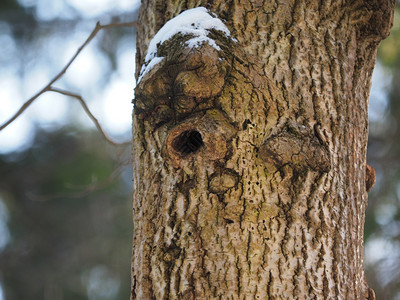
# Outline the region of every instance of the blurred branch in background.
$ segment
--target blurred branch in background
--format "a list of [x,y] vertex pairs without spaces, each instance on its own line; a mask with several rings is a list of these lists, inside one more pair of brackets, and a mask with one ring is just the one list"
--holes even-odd
[[83,98],[79,95],[71,93],[71,92],[49,86],[47,90],[46,91],[54,92],[59,93],[63,95],[72,97],[78,100],[86,113],[93,122],[98,130],[102,135],[104,137],[106,141],[115,146],[122,145],[130,145],[130,143],[129,142],[123,143],[118,143],[112,140],[103,129],[96,117],[92,114]]
[[[0,218],[0,300],[48,299],[55,300],[74,300],[87,299],[120,300],[129,298],[130,282],[130,263],[132,222],[131,201],[132,177],[129,142],[135,67],[135,23],[139,2],[131,0],[1,0],[0,5],[0,112]],[[46,86],[38,90],[46,82]]]
[[[128,112],[132,110],[131,100],[133,96],[135,65],[135,22],[130,21],[136,19],[139,2],[130,0],[98,0],[58,0],[54,1],[42,0],[5,0],[0,3],[0,74],[0,124],[2,128],[10,121],[10,116],[15,116],[28,106],[32,107],[4,130],[0,130],[0,154],[12,151],[21,151],[31,146],[37,127],[53,130],[71,123],[77,123],[84,129],[93,128],[81,111],[76,111],[74,104],[61,94],[56,95],[43,92],[56,79],[58,88],[81,96],[86,102],[89,109],[112,139],[117,142],[129,140],[131,119]],[[47,82],[50,84],[38,91],[38,87]],[[96,19],[101,21],[93,28]],[[113,29],[106,32],[101,29]],[[92,33],[88,39],[88,31]]]
[[0,131],[7,127],[9,125],[23,113],[39,96],[46,92],[51,91],[76,98],[81,104],[88,115],[95,124],[97,128],[102,134],[107,141],[114,145],[119,145],[119,143],[112,141],[104,131],[96,118],[93,116],[85,102],[81,96],[74,94],[70,92],[55,88],[52,85],[64,75],[68,69],[78,56],[81,52],[90,42],[97,34],[100,30],[105,29],[120,27],[136,26],[137,22],[135,20],[134,22],[120,23],[114,23],[105,25],[101,25],[98,21],[95,27],[89,36],[84,43],[80,46],[76,52],[70,60],[65,66],[46,86],[24,103],[21,107],[10,119],[0,126]]

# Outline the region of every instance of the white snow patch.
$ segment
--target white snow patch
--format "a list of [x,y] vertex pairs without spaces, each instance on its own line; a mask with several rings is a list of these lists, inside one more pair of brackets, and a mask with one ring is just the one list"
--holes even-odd
[[174,18],[170,20],[161,28],[150,42],[145,59],[145,62],[141,69],[137,84],[143,77],[143,76],[151,70],[154,66],[162,61],[163,57],[157,57],[157,47],[178,33],[185,35],[192,35],[192,38],[185,43],[192,48],[200,46],[202,43],[206,42],[219,51],[220,50],[219,46],[215,42],[215,41],[208,37],[209,30],[214,29],[223,32],[226,36],[230,36],[230,30],[223,24],[221,20],[210,15],[205,7],[198,7],[196,8],[190,9],[183,12]]
[[164,58],[165,57],[154,57],[154,58],[150,60],[151,61],[142,66],[141,70],[137,83],[139,83],[145,74],[146,74],[157,64],[161,62]]
[[[215,42],[208,38],[208,31],[212,29],[218,30],[223,32],[228,36],[230,36],[230,30],[224,25],[220,19],[211,16],[206,8],[202,7],[198,7],[182,12],[181,14],[170,20],[159,30],[150,43],[145,60],[146,63],[156,56],[157,49],[157,45],[162,44],[173,36],[178,33],[185,35],[192,34],[194,39],[198,38],[200,40],[212,41],[215,46],[216,46]],[[187,43],[192,42],[191,38]],[[218,46],[218,50],[220,50]]]

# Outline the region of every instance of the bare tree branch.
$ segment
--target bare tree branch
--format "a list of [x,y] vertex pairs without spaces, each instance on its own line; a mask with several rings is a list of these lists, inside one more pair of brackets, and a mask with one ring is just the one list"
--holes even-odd
[[[14,115],[10,119],[0,126],[0,131],[7,127],[9,125],[23,113],[39,96],[48,91],[52,91],[61,93],[60,90],[52,88],[52,85],[64,75],[69,67],[81,52],[90,42],[97,34],[100,30],[105,29],[120,27],[131,27],[136,26],[137,22],[135,20],[134,22],[114,23],[103,25],[101,25],[98,21],[94,29],[84,43],[79,47],[77,51],[70,60],[60,72],[42,89],[36,94],[26,101]],[[67,95],[77,98],[75,95],[68,93]],[[118,144],[110,141],[112,140],[106,139],[113,144]],[[82,106],[87,106],[85,104],[81,102]],[[101,130],[102,134],[105,135],[103,130]],[[96,127],[99,128],[97,125],[96,123]]]
[[112,140],[106,133],[101,126],[98,120],[97,119],[91,112],[83,98],[81,96],[68,91],[53,87],[50,86],[47,90],[47,91],[54,92],[64,95],[72,97],[78,100],[86,113],[93,122],[98,130],[108,142],[115,146],[124,145],[128,145],[131,143],[119,143]]

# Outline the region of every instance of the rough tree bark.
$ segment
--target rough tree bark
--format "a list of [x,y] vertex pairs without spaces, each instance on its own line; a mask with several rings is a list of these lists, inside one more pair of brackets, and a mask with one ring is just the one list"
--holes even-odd
[[313,1],[309,0],[251,1],[229,0],[142,0],[137,38],[137,70],[143,64],[149,42],[165,23],[187,9],[203,6],[223,21],[237,42],[216,30],[209,32],[221,50],[205,43],[194,49],[184,44],[190,36],[176,35],[158,47],[165,59],[144,76],[136,90],[133,124],[134,207],[134,232],[132,264],[132,299],[374,299],[373,291],[368,288],[363,271],[363,224],[370,178],[366,179],[366,149],[368,130],[368,100],[371,77],[379,42],[389,34],[394,6],[393,0]]

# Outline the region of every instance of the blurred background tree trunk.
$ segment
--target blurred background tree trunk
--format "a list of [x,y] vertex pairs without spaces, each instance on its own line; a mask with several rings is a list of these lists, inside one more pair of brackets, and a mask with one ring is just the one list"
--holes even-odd
[[142,80],[136,89],[133,129],[134,197],[134,235],[132,265],[132,299],[160,299],[269,298],[374,299],[365,279],[363,261],[363,238],[364,216],[367,203],[366,168],[366,151],[368,132],[368,101],[371,78],[379,42],[389,34],[393,13],[394,1],[353,1],[346,3],[335,1],[255,1],[251,2],[223,1],[169,1],[151,0],[143,3],[139,15],[137,69],[143,64],[149,42],[165,23],[183,11],[198,6],[204,6],[224,22],[237,42],[228,41],[215,31],[210,33],[221,50],[217,51],[206,43],[192,51],[185,46],[186,36],[173,37],[159,52],[165,53],[165,60]]

